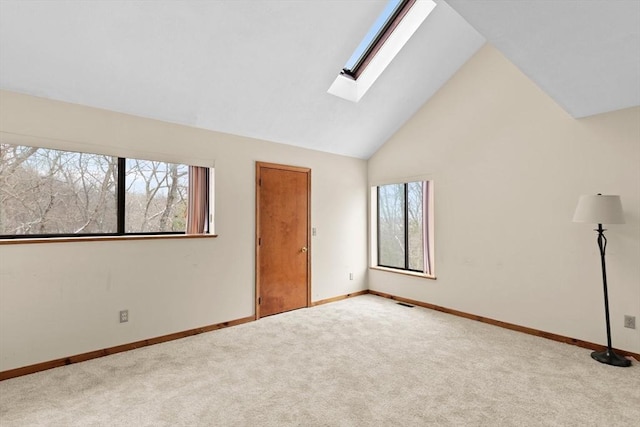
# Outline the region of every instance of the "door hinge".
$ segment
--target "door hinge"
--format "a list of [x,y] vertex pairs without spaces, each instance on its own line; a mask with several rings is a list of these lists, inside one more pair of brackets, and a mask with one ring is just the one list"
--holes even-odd
[[262,180],[260,177],[258,185],[261,186],[262,184]]
[[261,238],[258,238],[258,244],[260,247],[261,243]]
[[259,297],[258,300],[258,304],[261,305],[261,297]]

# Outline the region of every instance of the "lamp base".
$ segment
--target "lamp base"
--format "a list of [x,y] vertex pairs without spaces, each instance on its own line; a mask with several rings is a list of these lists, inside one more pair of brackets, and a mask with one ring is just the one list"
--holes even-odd
[[592,352],[591,357],[601,363],[608,364],[613,366],[622,367],[627,367],[631,366],[631,361],[625,358],[618,355],[612,350],[607,349],[607,350],[599,352]]

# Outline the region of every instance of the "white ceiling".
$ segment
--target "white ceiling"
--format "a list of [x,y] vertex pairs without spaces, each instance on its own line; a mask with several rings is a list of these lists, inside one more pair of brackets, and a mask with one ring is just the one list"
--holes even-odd
[[484,39],[446,4],[440,4],[359,103],[348,102],[326,92],[387,1],[153,1],[54,1],[1,1],[0,8],[0,86],[4,89],[209,129],[363,158],[369,157],[484,43]]
[[481,47],[486,37],[573,116],[587,115],[640,104],[640,68],[639,45],[640,1],[542,1],[450,0],[466,21],[442,0],[361,101],[356,104],[330,95],[326,91],[387,0],[297,1],[275,0],[250,1],[125,1],[0,0],[0,88],[9,90],[183,124],[367,159]]

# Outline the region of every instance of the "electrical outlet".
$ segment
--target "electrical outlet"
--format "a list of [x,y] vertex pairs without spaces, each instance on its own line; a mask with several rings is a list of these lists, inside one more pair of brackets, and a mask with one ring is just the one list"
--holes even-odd
[[120,323],[128,322],[128,310],[122,310],[118,313],[120,313]]
[[349,280],[353,280],[353,273],[349,273]]
[[624,327],[626,328],[635,329],[636,327],[636,320],[635,316],[625,315],[624,318]]

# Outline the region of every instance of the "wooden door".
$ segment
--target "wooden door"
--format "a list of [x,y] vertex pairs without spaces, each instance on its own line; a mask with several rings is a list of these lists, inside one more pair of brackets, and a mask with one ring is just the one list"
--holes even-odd
[[256,166],[256,318],[309,306],[310,296],[310,175],[311,169],[258,162]]

